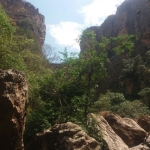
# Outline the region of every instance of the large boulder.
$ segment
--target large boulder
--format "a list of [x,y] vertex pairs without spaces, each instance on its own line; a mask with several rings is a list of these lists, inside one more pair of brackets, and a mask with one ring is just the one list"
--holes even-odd
[[37,134],[35,138],[26,146],[25,150],[101,150],[101,149],[98,143],[96,140],[88,136],[82,128],[75,124],[70,122],[66,122],[68,123],[57,124],[50,130],[46,130],[46,131],[40,134]]
[[102,134],[103,142],[103,148],[101,149],[108,150],[129,150],[128,146],[124,143],[122,139],[115,133],[108,123],[103,117],[103,116],[92,114],[90,114],[89,117],[90,122],[92,122],[92,120],[96,120],[94,121],[96,126],[95,127],[100,131],[98,132]]
[[134,120],[127,118],[122,118],[119,116],[111,112],[104,112],[99,114],[101,115],[106,119],[108,123],[118,136],[122,138],[121,139],[130,147],[133,147],[138,145],[142,143],[147,135],[146,131],[139,126]]
[[21,73],[15,70],[3,70],[5,71],[0,70],[0,150],[23,150],[23,134],[25,126],[25,120],[27,104],[27,96],[28,88],[26,79],[24,74]]
[[150,116],[140,116],[142,117],[138,118],[137,122],[141,128],[142,128],[146,131],[149,132],[150,130]]

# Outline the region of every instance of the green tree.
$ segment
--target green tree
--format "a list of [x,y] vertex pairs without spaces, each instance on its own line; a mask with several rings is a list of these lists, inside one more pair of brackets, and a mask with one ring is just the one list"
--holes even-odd
[[137,40],[137,36],[135,35],[130,34],[132,35],[125,34],[127,35],[124,35],[116,37],[112,37],[111,39],[113,50],[113,52],[114,50],[116,54],[120,54],[125,53],[130,56],[133,50],[135,44],[133,43]]
[[6,69],[4,68],[9,67],[10,63],[11,62],[13,58],[11,56],[11,47],[13,34],[15,30],[14,29],[10,22],[8,17],[7,16],[5,12],[0,5],[0,21],[1,19],[0,24],[0,68],[2,69]]
[[127,101],[127,100],[123,102],[122,102],[118,108],[119,109],[115,112],[118,114],[123,117],[136,118],[140,116],[150,114],[150,111],[148,107],[140,101],[139,100],[135,100],[131,102],[132,101]]
[[70,118],[74,118],[74,119],[86,117],[87,113],[89,112],[89,108],[93,104],[95,99],[96,99],[95,95],[95,91],[97,87],[97,79],[102,78],[106,75],[106,70],[104,65],[107,60],[107,55],[105,50],[109,40],[105,38],[104,37],[101,43],[98,43],[95,38],[95,34],[92,32],[88,31],[83,33],[83,35],[80,40],[84,40],[84,38],[88,39],[88,41],[87,42],[86,40],[87,48],[79,57],[79,58],[74,55],[76,54],[71,54],[72,57],[68,57],[69,53],[65,50],[63,54],[63,61],[64,67],[61,69],[55,71],[52,75],[52,76],[47,79],[46,83],[41,90],[42,99],[46,102],[49,103],[51,108],[47,108],[50,109],[55,109],[55,113],[54,116],[50,115],[56,120],[60,118],[64,120],[63,121]]
[[103,111],[103,110],[116,112],[120,106],[121,103],[125,101],[125,98],[123,94],[121,93],[108,92],[104,95],[101,95],[99,99],[99,100],[94,103],[94,107],[98,113],[98,111]]

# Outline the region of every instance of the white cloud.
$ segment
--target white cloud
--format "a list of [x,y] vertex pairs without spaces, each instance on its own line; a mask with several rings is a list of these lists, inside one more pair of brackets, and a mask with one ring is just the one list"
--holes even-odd
[[87,5],[83,7],[82,8],[79,12],[83,14],[85,18],[85,20],[84,20],[86,25],[88,26],[93,25],[99,25],[103,22],[106,17],[110,15],[115,13],[116,11],[117,5],[118,5],[125,0],[93,0],[93,2],[89,5]]
[[62,46],[66,47],[71,46],[69,47],[75,48],[79,50],[79,45],[76,40],[79,36],[81,33],[82,25],[75,22],[60,22],[59,24],[53,25],[47,25],[47,29],[48,31],[51,35],[51,36],[55,38],[57,43]]
[[84,22],[82,26],[81,24],[74,22],[60,22],[59,24],[47,25],[47,30],[50,35],[56,40],[57,44],[64,47],[76,49],[78,51],[80,50],[79,45],[76,41],[76,40],[79,36],[81,34],[81,30],[82,30],[90,26],[96,25],[100,25],[105,19],[108,16],[115,13],[118,5],[124,1],[125,0],[91,0],[92,2],[92,3],[83,7],[78,11],[81,16],[81,13],[84,17]]

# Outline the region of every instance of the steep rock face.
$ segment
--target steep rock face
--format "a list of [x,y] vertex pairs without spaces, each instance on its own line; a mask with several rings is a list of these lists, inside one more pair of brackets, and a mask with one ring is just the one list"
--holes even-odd
[[23,150],[23,134],[25,126],[25,120],[27,104],[27,90],[28,92],[27,82],[25,76],[21,73],[15,70],[6,70],[4,71],[0,70],[0,149],[3,150]]
[[[89,29],[95,32],[98,41],[101,41],[102,36],[111,37],[115,37],[120,35],[129,34],[137,34],[141,35],[138,37],[143,39],[140,41],[146,46],[149,48],[150,46],[149,42],[148,42],[150,38],[150,3],[146,0],[125,0],[119,7],[118,5],[117,11],[115,15],[110,15],[103,23],[99,28],[99,26],[91,27]],[[81,51],[85,49],[82,48],[82,42],[81,45]]]
[[46,27],[44,23],[44,16],[40,14],[38,9],[33,6],[33,5],[28,2],[21,0],[0,0],[0,4],[5,10],[7,14],[17,26],[21,26],[22,22],[24,23],[28,23],[29,25],[29,30],[31,30],[33,32],[36,39],[40,47],[43,45],[45,38]]
[[[145,54],[150,47],[150,1],[144,0],[125,0],[117,9],[117,11],[115,15],[108,16],[108,17],[101,26],[97,26],[88,28],[88,30],[91,30],[95,32],[97,41],[101,41],[102,36],[110,37],[114,37],[125,34],[137,34],[138,36],[138,40],[135,44],[135,48],[131,56],[133,57],[139,54],[140,55],[144,57]],[[135,91],[133,90],[135,86],[133,84],[132,88],[130,83],[129,88],[124,89],[124,86],[128,86],[129,85],[123,85],[119,83],[119,79],[123,66],[122,59],[125,58],[129,58],[122,55],[123,56],[115,56],[113,51],[110,49],[108,49],[108,56],[110,59],[110,63],[106,64],[108,74],[106,80],[100,81],[99,85],[100,91],[100,92],[104,92],[108,89],[115,92],[124,92],[126,96],[127,95],[129,95],[133,93],[129,93],[128,89],[131,88],[130,91]],[[81,52],[85,50],[86,50],[86,45],[83,44],[82,40],[80,44]],[[134,80],[130,82],[134,84]],[[140,88],[139,86],[139,92],[141,89]],[[117,90],[120,89],[120,91]]]
[[68,123],[57,124],[50,130],[47,131],[41,134],[39,134],[35,137],[33,141],[26,146],[25,150],[64,150],[100,150],[100,147],[98,143],[92,138],[87,135],[82,129],[82,128],[75,124],[70,122],[66,122]]

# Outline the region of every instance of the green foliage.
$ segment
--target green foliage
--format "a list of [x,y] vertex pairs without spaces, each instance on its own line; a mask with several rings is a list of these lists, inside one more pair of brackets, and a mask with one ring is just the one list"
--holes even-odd
[[5,44],[10,44],[11,40],[12,40],[12,36],[14,32],[15,31],[8,18],[5,12],[0,5],[0,20],[1,18],[0,27],[0,34],[1,32],[0,37],[0,45],[1,47],[0,46],[1,50],[2,48]]
[[86,130],[88,135],[94,138],[95,140],[96,138],[96,140],[99,144],[101,147],[103,144],[103,140],[102,135],[103,137],[102,129],[99,121],[98,123],[97,120],[91,115],[89,115],[88,118],[87,123],[85,127]]
[[121,54],[125,52],[126,53],[130,56],[132,51],[133,51],[134,46],[134,42],[137,40],[137,36],[133,35],[124,35],[122,36],[114,37],[111,39],[114,49],[113,47],[113,52],[114,50],[116,54]]
[[147,68],[150,68],[150,50],[148,51],[147,51],[146,55],[145,53],[146,59],[145,64]]
[[40,112],[42,111],[33,111],[35,112],[30,112],[27,114],[27,118],[26,127],[24,135],[24,143],[26,144],[33,138],[35,134],[43,131],[43,129],[47,129],[51,127],[48,121],[48,119],[45,115]]
[[12,40],[14,31],[15,31],[8,18],[4,10],[0,7],[0,34],[1,32],[0,37],[0,68],[3,69],[12,67],[16,65],[17,69],[18,68],[18,64],[16,63],[16,59],[21,62],[22,61],[20,57],[19,58],[15,52],[14,54],[11,50],[12,46]]
[[121,103],[125,101],[125,98],[123,94],[119,93],[107,92],[109,93],[107,93],[104,95],[100,96],[99,100],[94,103],[94,109],[95,107],[96,111],[100,111],[107,110],[107,111],[109,110],[115,112],[117,111],[120,106]]
[[[85,51],[78,57],[80,58],[74,57],[76,55],[72,53],[73,57],[68,57],[68,53],[65,49],[65,53],[62,53],[64,58],[63,59],[64,66],[61,70],[56,70],[48,80],[41,90],[41,94],[42,98],[46,103],[50,103],[49,108],[47,109],[52,109],[56,108],[58,110],[54,111],[61,116],[57,116],[54,121],[60,118],[64,121],[65,120],[76,118],[81,118],[86,117],[86,116],[89,111],[89,107],[94,104],[93,103],[94,99],[95,101],[95,92],[97,85],[96,83],[97,79],[102,78],[106,75],[106,72],[104,64],[107,60],[107,56],[105,51],[108,41],[105,37],[102,42],[102,43],[99,44],[95,39],[95,34],[92,32],[85,32],[82,36],[88,38],[89,42],[86,42],[88,50],[87,48]],[[60,114],[56,112],[61,112]]]
[[104,95],[101,96],[98,101],[94,103],[94,108],[96,112],[103,111],[110,111],[114,112],[123,117],[135,118],[142,115],[150,114],[150,111],[148,107],[140,101],[139,100],[129,101],[124,98],[123,94],[119,93],[118,93],[109,92]]
[[138,73],[141,73],[143,69],[144,65],[144,64],[140,55],[136,56],[135,58],[125,59],[123,60],[124,66],[123,70],[122,71],[121,78],[125,77],[129,77],[134,76],[134,77],[138,75],[140,74]]
[[[106,49],[110,43],[110,40],[104,37],[102,39],[101,43],[97,42],[95,32],[88,31],[84,31],[83,34],[79,40],[85,46],[85,50],[81,52],[79,56],[73,53],[69,55],[66,49],[63,54],[62,52],[63,57],[62,62],[63,66],[60,70],[55,70],[50,76],[46,78],[42,87],[41,86],[40,94],[41,98],[45,104],[43,110],[44,108],[45,114],[50,117],[48,120],[52,125],[57,122],[72,121],[85,126],[84,122],[85,122],[87,114],[93,111],[93,107],[96,111],[99,110],[103,110],[104,107],[110,109],[108,110],[117,111],[121,103],[125,101],[125,99],[123,95],[119,93],[108,93],[101,99],[97,102],[95,102],[97,99],[96,95],[96,91],[98,86],[98,81],[106,76],[106,72],[105,63],[108,61]],[[97,132],[95,129],[91,129],[92,133]],[[131,44],[130,46],[125,48],[132,48]],[[115,40],[117,41],[117,37]]]
[[150,114],[150,112],[149,108],[140,101],[138,100],[134,100],[133,102],[129,101],[126,101],[120,104],[120,106],[119,106],[117,111],[115,112],[118,114],[123,117],[136,118],[142,115],[145,115]]
[[[141,56],[139,55],[138,55],[135,57],[127,59],[124,59],[123,62],[124,68],[123,66],[122,72],[120,76],[120,79],[125,81],[126,79],[129,80],[133,85],[130,94],[127,93],[126,96],[132,97],[134,99],[140,98],[139,97],[138,93],[144,88],[142,87],[148,87],[150,83],[150,72],[149,68],[150,64],[150,51],[146,51],[148,52],[145,55],[145,63],[143,60]],[[128,86],[126,82],[124,82],[123,88],[127,88]]]

